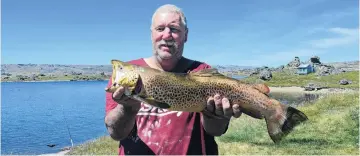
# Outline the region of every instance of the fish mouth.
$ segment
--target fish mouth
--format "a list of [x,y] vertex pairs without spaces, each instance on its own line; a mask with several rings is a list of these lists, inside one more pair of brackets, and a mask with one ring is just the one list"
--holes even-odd
[[143,85],[141,77],[139,77],[136,83],[134,90],[132,92],[133,95],[137,95],[142,91]]

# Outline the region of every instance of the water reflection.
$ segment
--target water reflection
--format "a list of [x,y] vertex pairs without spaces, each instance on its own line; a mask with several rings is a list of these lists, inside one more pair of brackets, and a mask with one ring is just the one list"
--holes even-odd
[[270,97],[271,97],[287,105],[298,107],[298,106],[302,106],[315,101],[319,98],[320,95],[319,94],[303,93],[284,93],[277,92],[273,93],[270,93]]

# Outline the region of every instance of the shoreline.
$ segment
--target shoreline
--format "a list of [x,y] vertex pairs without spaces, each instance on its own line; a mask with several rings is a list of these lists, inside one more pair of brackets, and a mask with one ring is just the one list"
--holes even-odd
[[69,81],[74,82],[79,82],[94,81],[108,81],[108,79],[105,79],[101,80],[72,80],[74,81],[70,80],[49,80],[33,81],[1,81],[1,83],[6,82],[12,83],[16,82],[14,83],[19,82],[29,82],[27,83],[33,82],[37,82],[35,83],[42,82],[71,82]]
[[68,149],[66,150],[65,150],[55,153],[41,154],[39,155],[42,156],[47,156],[60,155],[65,155],[69,152],[71,151]]
[[[336,88],[324,88],[319,90],[309,91],[305,91],[303,87],[295,86],[287,87],[283,86],[285,87],[278,86],[274,87],[269,86],[270,92],[271,93],[277,93],[281,92],[292,93],[308,93],[312,94],[321,93],[342,92],[357,91],[359,91],[359,88]],[[108,79],[103,79],[101,80],[77,80],[73,81],[69,80],[50,80],[32,81],[1,81],[1,83],[5,82],[6,83],[20,83],[18,82],[24,83],[37,83],[56,82],[85,82],[104,81],[108,81]]]
[[333,93],[341,93],[341,92],[345,93],[350,92],[354,92],[359,91],[359,88],[355,89],[345,88],[326,88],[318,90],[310,91],[304,91],[306,90],[302,87],[294,86],[290,87],[269,87],[270,91],[270,93],[303,93],[316,94]]

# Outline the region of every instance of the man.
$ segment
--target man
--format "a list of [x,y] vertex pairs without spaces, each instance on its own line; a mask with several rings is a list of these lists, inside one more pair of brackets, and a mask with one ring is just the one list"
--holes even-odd
[[[201,113],[183,112],[177,112],[153,107],[144,103],[141,103],[123,96],[124,88],[119,88],[114,94],[106,93],[106,112],[105,123],[110,136],[114,139],[120,141],[119,150],[120,155],[130,154],[163,155],[188,155],[193,154],[200,155],[214,155],[218,154],[218,148],[213,136],[219,136],[225,133],[228,127],[229,121],[232,116],[238,118],[241,114],[238,104],[230,104],[227,98],[216,95],[208,100],[206,109],[218,116],[226,116],[230,119],[225,119],[214,118],[210,115],[205,115]],[[153,15],[151,29],[151,36],[153,47],[153,56],[130,61],[131,63],[171,72],[181,72],[196,71],[210,67],[209,65],[183,57],[183,53],[184,43],[187,41],[188,31],[186,19],[182,11],[174,5],[163,5],[155,11]],[[109,85],[112,83],[110,78]]]

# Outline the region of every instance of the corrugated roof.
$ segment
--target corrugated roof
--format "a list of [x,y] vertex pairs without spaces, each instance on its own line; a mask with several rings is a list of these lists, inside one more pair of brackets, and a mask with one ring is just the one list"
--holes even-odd
[[305,68],[311,64],[300,64],[302,65],[298,66],[298,68]]

